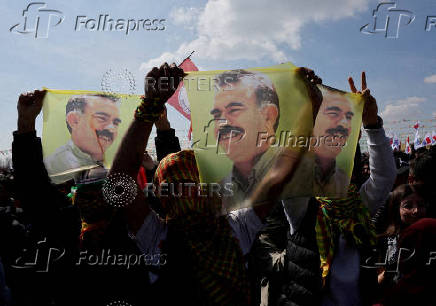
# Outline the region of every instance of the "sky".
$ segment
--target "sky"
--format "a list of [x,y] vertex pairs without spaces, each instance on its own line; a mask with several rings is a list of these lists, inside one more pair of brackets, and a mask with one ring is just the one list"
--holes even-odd
[[[436,86],[436,16],[436,3],[432,0],[408,1],[386,1],[375,14],[379,31],[374,31],[374,13],[381,1],[359,0],[201,0],[120,1],[96,0],[46,1],[43,9],[56,10],[48,20],[48,12],[39,10],[40,24],[50,21],[46,38],[43,25],[38,30],[39,37],[35,38],[35,32],[24,34],[14,31],[24,25],[23,11],[32,2],[20,0],[0,0],[0,24],[1,58],[0,85],[2,93],[0,119],[0,150],[11,148],[12,133],[16,128],[17,113],[16,104],[20,93],[44,87],[55,89],[101,90],[102,77],[109,71],[129,71],[135,81],[134,93],[142,94],[144,76],[151,67],[161,65],[164,61],[179,63],[194,50],[191,60],[202,70],[232,69],[269,66],[288,61],[298,66],[311,67],[326,85],[349,91],[347,76],[352,76],[360,87],[360,71],[366,71],[368,86],[378,103],[379,111],[385,121],[388,131],[397,128],[398,134],[411,133],[410,122],[400,126],[389,122],[399,120],[422,120],[426,130],[432,130],[436,123],[429,120],[436,118],[435,92]],[[157,30],[135,29],[130,32],[91,30],[93,21],[85,22],[106,14],[113,19],[133,20],[130,25],[141,19],[163,19]],[[185,133],[190,124],[169,106],[169,120],[178,133]],[[41,137],[42,115],[37,120],[37,132]],[[388,13],[390,17],[388,31],[382,32]],[[57,25],[58,16],[63,16],[63,21]]]

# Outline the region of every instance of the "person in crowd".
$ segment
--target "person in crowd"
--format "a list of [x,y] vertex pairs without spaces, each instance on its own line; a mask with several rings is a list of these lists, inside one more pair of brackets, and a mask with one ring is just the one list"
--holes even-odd
[[[26,269],[15,269],[10,276],[14,283],[11,287],[14,303],[28,305],[49,304],[52,299],[59,302],[68,300],[71,294],[66,287],[74,285],[67,278],[63,278],[62,273],[70,269],[73,262],[72,258],[75,253],[80,226],[79,214],[77,208],[72,206],[65,195],[52,185],[43,162],[41,140],[36,136],[35,125],[35,120],[42,108],[42,101],[46,91],[34,91],[20,95],[17,106],[18,112],[17,130],[13,133],[12,154],[15,184],[20,190],[16,195],[28,223],[31,227],[29,242],[26,246],[27,252],[20,256],[32,263],[32,255],[39,249],[47,246],[61,250],[65,250],[65,256],[50,265],[50,273],[44,277],[44,273],[35,273],[41,266],[31,266]],[[53,288],[53,292],[48,293],[47,287]],[[25,263],[18,261],[15,265],[24,265]]]
[[0,258],[0,304],[6,306],[11,306],[12,304],[11,295],[10,290],[7,285],[6,282],[3,264],[2,263],[1,256]]
[[378,276],[378,281],[383,291],[391,288],[398,280],[400,276],[397,271],[399,256],[399,248],[398,243],[401,233],[408,227],[422,218],[426,217],[430,201],[428,192],[423,184],[417,184],[411,185],[405,184],[397,187],[392,193],[388,202],[388,226],[384,233],[379,236],[379,250],[381,259],[384,259],[386,266],[381,269]]
[[257,268],[257,302],[263,305],[318,305],[362,305],[371,302],[371,289],[376,287],[376,275],[372,276],[359,268],[364,259],[366,252],[375,241],[375,237],[370,225],[370,216],[387,198],[395,179],[396,171],[391,147],[383,129],[383,121],[377,116],[378,110],[376,102],[367,88],[365,74],[362,72],[362,91],[357,91],[351,78],[349,80],[352,92],[362,94],[365,101],[362,121],[368,137],[370,177],[359,189],[351,185],[348,195],[342,199],[332,198],[295,198],[282,201],[277,209],[267,219],[265,226],[259,233],[252,249],[252,265]]
[[434,176],[436,168],[436,160],[434,156],[429,153],[423,153],[418,156],[410,162],[409,167],[409,171],[408,184],[424,184],[430,187],[434,186]]
[[[434,175],[436,168],[436,160],[434,156],[427,152],[419,155],[415,158],[410,160],[409,163],[408,172],[404,171],[407,169],[399,169],[397,175],[396,183],[394,184],[394,188],[399,187],[401,182],[405,184],[421,184],[426,185],[428,190],[432,190],[434,183],[433,175]],[[383,234],[386,230],[389,224],[388,217],[388,209],[389,201],[386,201],[377,211],[374,215],[373,220],[377,234]],[[427,214],[432,217],[436,217],[436,209],[435,205],[429,205]],[[407,181],[404,181],[406,174],[408,174]]]
[[[248,253],[253,239],[252,232],[243,231],[248,227],[259,228],[262,224],[262,212],[258,208],[238,210],[233,216],[217,216],[222,204],[218,197],[204,197],[200,195],[198,171],[193,151],[185,150],[167,156],[160,163],[155,176],[156,191],[165,184],[170,191],[172,186],[182,185],[179,195],[171,193],[159,196],[160,204],[165,214],[163,219],[150,209],[148,197],[139,192],[131,204],[126,207],[126,212],[128,227],[144,254],[167,254],[167,264],[155,273],[150,274],[150,279],[160,296],[159,302],[164,304],[179,303],[184,300],[195,305],[246,305],[250,303],[249,287],[245,269],[245,261],[243,255]],[[130,126],[115,157],[110,174],[123,173],[134,177],[142,159],[142,153],[147,143],[151,128],[163,110],[163,103],[173,94],[151,86],[146,92],[143,103],[139,106],[135,114],[135,119]],[[159,69],[155,68],[146,76],[157,78],[164,76],[177,78],[184,74],[177,67],[164,64]],[[297,163],[291,162],[281,169],[292,170]],[[194,193],[189,186],[194,186]],[[171,295],[165,294],[169,290]]]
[[170,123],[167,117],[166,107],[160,118],[155,122],[156,130],[155,144],[157,156],[157,162],[153,160],[153,159],[147,151],[144,152],[144,155],[141,168],[140,168],[137,179],[138,184],[141,190],[145,189],[148,183],[152,183],[153,179],[158,163],[168,154],[177,152],[181,150],[180,143],[178,138],[175,134],[175,130],[171,127]]
[[428,306],[436,304],[436,296],[434,290],[436,287],[435,273],[436,275],[436,219],[432,218],[422,218],[401,231],[398,245],[399,249],[404,251],[399,259],[398,270],[400,277],[398,281],[391,290],[386,293],[381,301],[381,305],[389,306],[392,305],[421,305]]
[[[26,192],[18,192],[17,197],[20,202],[26,217],[31,227],[31,246],[15,265],[25,266],[25,269],[17,268],[7,271],[14,284],[10,286],[14,303],[18,305],[49,305],[53,302],[57,305],[106,305],[115,299],[129,300],[139,305],[144,303],[142,298],[148,287],[147,281],[139,283],[134,280],[144,275],[144,266],[127,269],[122,265],[97,265],[87,264],[85,259],[90,258],[87,253],[95,257],[95,250],[107,252],[118,253],[127,256],[139,253],[138,249],[129,237],[121,217],[114,209],[102,209],[93,205],[101,194],[101,190],[97,195],[89,192],[89,183],[104,178],[107,174],[87,172],[86,177],[80,184],[74,186],[72,181],[61,184],[54,185],[49,177],[43,161],[41,141],[36,135],[35,126],[35,119],[41,111],[45,91],[36,91],[20,95],[18,102],[18,129],[14,133],[13,152],[14,179],[17,186],[25,186]],[[36,273],[45,262],[38,263],[37,267],[25,264],[35,260],[34,255],[37,250],[44,254],[50,250],[58,250],[62,255],[43,269],[48,269],[48,273]],[[89,224],[93,224],[93,218],[104,219],[104,215],[108,217],[107,227],[100,233],[89,231]],[[73,185],[77,191],[68,195]]]

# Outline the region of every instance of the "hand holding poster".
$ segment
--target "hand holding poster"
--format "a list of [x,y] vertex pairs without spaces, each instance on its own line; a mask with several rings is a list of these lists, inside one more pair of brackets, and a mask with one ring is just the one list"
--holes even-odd
[[314,126],[312,116],[310,97],[302,79],[295,71],[296,67],[289,63],[271,67],[244,70],[197,72],[189,74],[189,82],[184,81],[191,107],[191,112],[195,142],[194,148],[202,183],[220,183],[225,211],[239,208],[253,192],[260,181],[271,167],[282,150],[290,148],[307,150],[293,178],[284,189],[281,197],[320,195],[334,195],[345,193],[352,171],[354,155],[360,127],[363,104],[360,96],[339,91],[324,86],[320,87],[324,98]]
[[[285,150],[295,150],[304,154],[294,176],[285,186],[280,198],[319,195],[339,195],[345,192],[352,172],[354,155],[360,128],[363,103],[360,95],[347,93],[325,86],[318,86],[324,98],[314,124],[313,121],[312,98],[303,78],[291,63],[269,67],[243,70],[192,72],[183,80],[190,106],[195,140],[193,146],[202,183],[219,183],[224,209],[228,211],[242,207],[279,156]],[[103,165],[109,168],[121,139],[132,119],[132,115],[140,100],[139,96],[118,96],[86,91],[60,91],[48,90],[44,103],[44,116],[43,145],[46,167],[54,182],[61,182],[73,178],[81,170]],[[120,104],[120,97],[124,98]]]

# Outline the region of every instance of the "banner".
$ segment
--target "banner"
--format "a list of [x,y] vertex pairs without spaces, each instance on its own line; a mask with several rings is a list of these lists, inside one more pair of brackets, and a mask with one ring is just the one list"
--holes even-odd
[[201,181],[206,184],[219,183],[224,209],[223,213],[249,205],[246,201],[273,164],[279,153],[287,148],[305,147],[308,151],[304,156],[292,180],[286,186],[280,198],[287,198],[293,196],[335,196],[345,194],[352,172],[354,156],[360,130],[363,105],[361,95],[347,93],[325,86],[319,86],[324,98],[313,128],[312,107],[307,89],[291,62],[271,67],[222,71],[192,72],[189,76],[189,82],[184,82],[191,109],[194,140],[194,148]]
[[44,162],[49,175],[54,183],[59,184],[76,177],[80,171],[97,167],[101,164],[107,168],[111,166],[114,156],[124,134],[133,119],[134,111],[140,101],[140,96],[132,95],[116,95],[92,91],[56,90],[47,89],[43,104],[43,135],[42,139]]

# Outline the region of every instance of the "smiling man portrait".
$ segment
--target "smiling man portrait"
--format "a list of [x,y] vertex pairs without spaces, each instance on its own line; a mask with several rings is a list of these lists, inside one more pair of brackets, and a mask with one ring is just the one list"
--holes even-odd
[[233,197],[224,199],[223,206],[227,209],[238,203],[242,203],[251,193],[256,185],[266,173],[274,161],[277,154],[277,148],[271,148],[268,142],[258,143],[259,134],[274,135],[278,126],[280,114],[279,99],[273,84],[265,74],[244,70],[233,70],[216,75],[215,86],[216,91],[213,108],[210,113],[215,121],[214,132],[219,145],[225,152],[227,156],[233,163],[233,168],[230,174],[221,181],[221,184],[232,183]]
[[344,92],[323,85],[321,88],[323,99],[321,106],[316,119],[313,134],[317,138],[323,137],[330,140],[321,143],[313,149],[315,156],[314,193],[322,195],[332,195],[341,194],[345,192],[349,182],[349,177],[341,168],[337,167],[336,159],[346,144],[351,133],[354,114],[351,103],[347,98]]
[[121,122],[120,115],[118,98],[111,95],[99,94],[88,94],[70,97],[66,105],[66,125],[71,135],[71,139],[64,145],[56,149],[54,153],[46,157],[44,161],[48,172],[53,182],[58,184],[74,178],[77,174],[76,169],[83,169],[87,167],[98,166],[102,166],[105,151],[111,146],[118,133],[118,127]]

